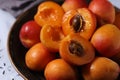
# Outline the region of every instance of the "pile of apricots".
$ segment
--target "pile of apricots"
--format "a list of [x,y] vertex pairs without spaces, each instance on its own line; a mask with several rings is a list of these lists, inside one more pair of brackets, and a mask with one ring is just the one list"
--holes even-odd
[[119,63],[120,65],[120,13],[112,4],[112,3],[107,0],[92,0],[88,3],[84,0],[66,0],[60,5],[57,3],[51,0],[52,1],[46,1],[39,4],[36,14],[34,16],[34,20],[32,20],[28,21],[21,26],[21,29],[19,35],[20,40],[23,46],[28,49],[25,56],[25,61],[26,65],[30,70],[38,72],[42,71],[44,72],[44,76],[46,80],[119,80],[120,68]]

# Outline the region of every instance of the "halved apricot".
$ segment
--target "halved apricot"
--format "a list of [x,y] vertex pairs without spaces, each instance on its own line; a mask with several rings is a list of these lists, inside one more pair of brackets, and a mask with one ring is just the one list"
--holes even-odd
[[38,8],[37,12],[34,17],[34,18],[37,23],[41,26],[44,26],[45,24],[52,25],[59,27],[61,27],[62,18],[64,14],[64,11],[62,7],[58,4],[52,1],[46,1],[42,3],[38,6]]
[[78,65],[82,65],[86,64],[90,62],[94,59],[95,55],[95,53],[94,49],[92,45],[89,41],[82,37],[77,33],[72,33],[70,34],[64,38],[61,42],[59,51],[60,53],[61,58],[62,58],[66,61],[72,64]]
[[96,28],[96,18],[94,14],[89,10],[86,8],[78,8],[80,9],[72,10],[71,10],[65,13],[63,17],[62,24],[63,33],[66,35],[67,35],[72,32],[73,33],[78,33],[83,37],[87,39],[91,39],[90,38],[95,30]]
[[41,30],[40,37],[41,42],[52,52],[58,52],[59,50],[59,45],[61,41],[64,37],[62,30],[60,27],[56,27],[56,28],[49,25],[44,25]]

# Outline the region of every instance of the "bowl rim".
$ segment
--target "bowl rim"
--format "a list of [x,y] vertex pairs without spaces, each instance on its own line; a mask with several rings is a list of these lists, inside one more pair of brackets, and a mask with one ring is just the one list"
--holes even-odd
[[7,49],[8,57],[10,61],[10,62],[15,70],[24,80],[28,80],[27,77],[24,76],[18,69],[16,65],[15,65],[13,60],[11,56],[10,47],[9,49],[10,45],[9,47],[10,43],[10,39],[11,33],[13,30],[13,29],[17,22],[21,20],[25,15],[26,14],[30,12],[30,10],[36,7],[41,3],[44,1],[42,0],[41,1],[41,2],[35,5],[22,13],[18,16],[10,29],[9,33],[8,31],[7,44]]

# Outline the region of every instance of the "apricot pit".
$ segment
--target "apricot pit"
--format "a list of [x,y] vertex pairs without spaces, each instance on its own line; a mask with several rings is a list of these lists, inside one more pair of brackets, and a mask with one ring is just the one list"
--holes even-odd
[[79,31],[83,28],[84,22],[82,16],[78,15],[76,15],[74,16],[73,17],[70,21],[70,24],[72,28],[73,28],[75,32],[81,32]]
[[74,54],[78,56],[82,56],[84,50],[82,46],[83,45],[81,45],[76,41],[72,41],[72,39],[69,45],[69,50],[71,54]]

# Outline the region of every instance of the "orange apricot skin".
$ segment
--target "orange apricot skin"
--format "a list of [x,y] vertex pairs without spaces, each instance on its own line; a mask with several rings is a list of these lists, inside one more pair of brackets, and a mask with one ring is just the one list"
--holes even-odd
[[96,17],[97,15],[99,25],[102,25],[106,23],[113,23],[115,19],[115,9],[111,2],[108,1],[110,0],[92,0],[90,3],[88,8],[95,14],[96,14]]
[[46,24],[51,25],[53,25],[57,27],[61,27],[61,23],[63,15],[64,15],[64,11],[62,7],[58,4],[52,1],[46,1],[42,3],[38,6],[38,9],[36,15],[35,13],[34,20],[41,26],[42,26]]
[[[90,62],[94,59],[95,55],[95,53],[94,49],[92,45],[89,41],[82,37],[77,33],[72,33],[70,34],[61,41],[60,48],[59,50],[61,58],[62,58],[69,63],[74,65],[78,65],[78,66],[86,64]],[[76,41],[81,44],[84,50],[84,52],[81,56],[77,56],[77,55],[71,53],[68,47],[69,47],[71,39],[72,40]]]
[[119,27],[118,29],[115,25],[111,24],[106,24],[104,25],[103,25],[99,28],[96,30],[91,39],[91,42],[101,56],[108,57],[110,58],[111,57],[115,55],[120,52],[120,35],[119,37],[120,33]]
[[49,51],[54,53],[59,52],[59,46],[61,45],[59,45],[61,41],[64,37],[64,35],[61,28],[60,27],[56,27],[56,28],[49,25],[44,25],[41,30],[40,35],[40,39],[43,44],[47,47]]
[[55,54],[51,54],[47,49],[42,43],[38,43],[36,44],[30,48],[27,52],[25,56],[25,62],[27,67],[31,70],[36,71],[40,71],[44,70],[44,69],[49,62],[54,59],[55,59]]
[[65,0],[63,4],[62,5],[63,8],[65,12],[69,11],[69,10],[81,8],[86,7],[87,9],[88,5],[86,1],[87,0]]
[[88,64],[83,66],[82,69],[82,74],[84,78],[84,80],[117,80],[117,79],[119,75],[119,65],[117,63],[110,59],[105,57],[96,57],[92,62]]
[[57,59],[53,60],[47,64],[46,68],[45,69],[44,73],[46,80],[76,80],[77,78],[76,77],[76,73],[72,66],[70,65],[62,59]]
[[90,39],[92,35],[96,28],[96,23],[97,25],[96,21],[96,17],[91,11],[86,8],[78,8],[80,9],[72,10],[71,10],[65,13],[63,17],[62,23],[62,27],[64,35],[68,35],[70,33],[75,33],[75,32],[71,25],[70,26],[70,22],[73,17],[74,16],[78,14],[82,16],[84,23],[82,27],[81,31],[77,32],[78,33],[83,37],[88,40],[89,39]]

